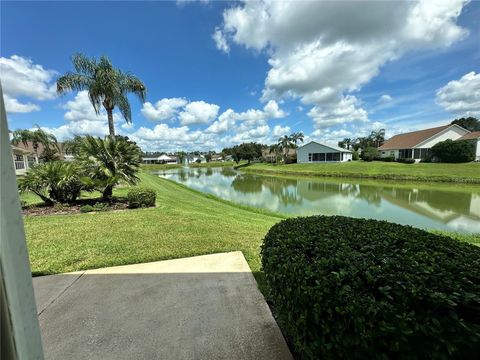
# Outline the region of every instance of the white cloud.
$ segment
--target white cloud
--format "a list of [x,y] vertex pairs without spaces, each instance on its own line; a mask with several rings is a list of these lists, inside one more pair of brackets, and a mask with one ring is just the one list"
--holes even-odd
[[[402,56],[411,50],[424,50],[445,47],[466,36],[467,31],[456,24],[465,1],[423,1],[419,2],[381,1],[366,2],[350,1],[327,2],[321,1],[247,1],[227,9],[223,12],[223,23],[220,28],[222,39],[259,51],[266,50],[270,57],[269,61],[270,69],[265,80],[263,99],[267,100],[284,96],[299,97],[304,104],[314,104],[309,113],[317,125],[329,126],[350,121],[365,120],[368,116],[365,110],[351,104],[350,93],[359,89],[377,75],[383,65]],[[326,107],[329,114],[320,114]]]
[[219,28],[216,28],[212,36],[215,42],[217,49],[222,51],[229,54],[230,48],[225,37],[222,32]]
[[203,101],[196,101],[188,103],[185,107],[183,111],[179,113],[179,118],[182,125],[199,124],[205,124],[209,123],[214,120],[217,116],[219,110],[219,106],[214,104],[210,104]]
[[40,110],[40,108],[38,105],[31,103],[20,103],[17,99],[13,98],[12,98],[6,94],[4,96],[5,105],[7,114],[8,113],[27,113]]
[[41,127],[46,131],[55,135],[59,141],[64,141],[72,138],[76,135],[87,135],[98,136],[102,137],[108,135],[109,131],[107,122],[92,121],[86,120],[79,120],[77,121],[68,123],[55,128],[51,127]]
[[283,127],[279,125],[276,125],[273,130],[272,135],[275,137],[280,137],[284,135],[287,135],[291,133],[291,128],[287,126]]
[[477,74],[473,71],[466,74],[459,79],[451,81],[441,88],[436,93],[436,102],[446,110],[458,116],[469,116],[480,117],[480,73]]
[[282,118],[286,116],[285,112],[279,108],[278,103],[274,100],[270,100],[264,107],[264,111],[267,118]]
[[307,114],[313,119],[316,129],[325,128],[341,124],[353,122],[366,122],[368,118],[367,112],[363,109],[357,107],[358,101],[353,95],[348,95],[342,98],[339,102],[330,103],[325,105],[315,105]]
[[13,54],[10,58],[0,57],[0,74],[4,95],[9,98],[6,101],[7,112],[30,112],[39,110],[39,106],[30,102],[26,103],[22,103],[18,98],[25,97],[37,100],[47,100],[56,98],[56,91],[55,86],[52,82],[56,72],[52,70],[46,70],[41,65],[35,64],[29,59]]
[[142,114],[149,120],[165,120],[174,118],[178,113],[179,109],[185,106],[189,102],[183,98],[165,98],[158,101],[153,105],[153,104],[149,102],[145,102],[141,110]]
[[383,104],[387,103],[392,101],[393,99],[390,95],[386,94],[382,95],[378,100],[378,103]]
[[[108,118],[105,110],[102,108],[99,115],[97,115],[89,99],[87,90],[84,90],[77,93],[74,99],[69,101],[61,107],[67,110],[64,116],[66,120],[74,122],[82,121],[99,122],[107,122]],[[118,121],[120,117],[118,113],[114,112],[114,121]]]

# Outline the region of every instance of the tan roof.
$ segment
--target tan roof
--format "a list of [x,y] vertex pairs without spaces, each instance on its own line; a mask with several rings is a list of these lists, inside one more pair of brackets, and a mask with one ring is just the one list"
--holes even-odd
[[31,152],[23,148],[12,145],[11,145],[13,152],[17,152],[17,153],[19,152],[23,154],[30,154]]
[[480,131],[474,131],[476,132],[471,132],[464,135],[460,138],[457,140],[467,140],[480,138]]
[[[20,148],[26,150],[31,153],[35,153],[35,150],[31,141],[28,141],[26,145],[22,142],[15,144],[15,147]],[[43,153],[44,149],[44,148],[43,144],[39,143],[38,144],[37,152],[40,156]],[[61,150],[63,147],[63,143],[58,143]],[[60,157],[62,159],[63,159],[63,155],[61,152]]]
[[386,141],[383,145],[378,148],[380,150],[384,150],[401,149],[412,148],[424,141],[430,138],[440,132],[453,125],[446,125],[439,127],[433,128],[396,135]]

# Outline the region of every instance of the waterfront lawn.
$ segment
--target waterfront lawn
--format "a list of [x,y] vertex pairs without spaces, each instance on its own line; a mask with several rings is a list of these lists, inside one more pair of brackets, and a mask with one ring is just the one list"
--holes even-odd
[[[244,207],[190,189],[183,186],[147,173],[140,173],[142,185],[154,188],[157,192],[157,208],[102,212],[72,215],[26,216],[24,219],[32,271],[34,275],[50,274],[87,269],[154,261],[238,250],[242,251],[255,275],[261,290],[265,290],[260,265],[260,246],[264,236],[271,226],[286,216],[252,208]],[[480,244],[480,234],[473,235],[442,232],[459,240]],[[115,190],[115,196],[123,196],[128,189]]]
[[242,171],[277,174],[294,175],[340,177],[365,178],[420,181],[464,182],[471,183],[480,183],[480,163],[444,164],[446,163],[429,163],[407,164],[392,162],[393,163],[376,161],[372,162],[354,161],[353,162],[318,164],[271,164],[257,163],[247,167],[243,167]]

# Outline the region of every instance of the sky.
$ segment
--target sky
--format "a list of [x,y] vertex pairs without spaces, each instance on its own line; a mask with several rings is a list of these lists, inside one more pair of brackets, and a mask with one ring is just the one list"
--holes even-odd
[[357,138],[384,127],[388,137],[398,133],[443,125],[461,116],[480,116],[480,2],[447,0],[409,1],[243,1],[227,2],[202,0],[169,2],[165,1],[56,1],[43,2],[1,1],[0,77],[11,130],[31,128],[37,125],[55,134],[60,141],[82,134],[105,136],[108,130],[105,111],[96,115],[85,91],[57,96],[55,81],[60,75],[73,70],[71,56],[77,52],[92,57],[108,56],[114,65],[139,77],[147,87],[147,101],[143,104],[133,96],[129,97],[132,110],[132,123],[128,125],[118,112],[114,113],[116,132],[128,136],[139,144],[144,151],[217,150],[243,142],[275,143],[280,136],[303,131],[306,142],[312,140],[333,144],[344,138]]

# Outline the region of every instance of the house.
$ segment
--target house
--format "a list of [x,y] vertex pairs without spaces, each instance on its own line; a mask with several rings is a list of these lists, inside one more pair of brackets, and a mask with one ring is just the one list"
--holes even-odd
[[467,140],[472,142],[476,150],[476,156],[475,161],[480,161],[480,131],[474,131],[476,132],[471,132],[464,135],[460,138],[457,140]]
[[195,163],[193,162],[200,163],[205,163],[207,162],[205,156],[204,156],[200,154],[199,155],[189,154],[188,156],[187,154],[187,159],[188,163]]
[[[23,149],[27,151],[32,155],[30,156],[36,156],[38,160],[42,160],[40,159],[45,149],[42,143],[37,143],[37,147],[35,149],[33,142],[31,141],[27,141],[26,143],[20,142],[17,144],[15,144],[15,147]],[[58,146],[60,152],[56,151],[56,153],[58,156],[60,160],[66,160],[70,161],[73,160],[73,156],[71,155],[66,156],[64,149],[63,150],[64,144],[60,142],[59,141]],[[68,159],[65,158],[68,157]]]
[[342,148],[335,146],[323,144],[313,141],[312,141],[298,148],[297,149],[297,163],[316,163],[339,162],[344,162],[352,160],[352,151]]
[[[262,157],[263,161],[270,163],[274,163],[283,159],[284,153],[282,152],[281,151],[278,155],[274,153],[276,152],[271,152],[269,148],[265,148],[267,149],[262,149]],[[291,160],[296,158],[296,149],[292,148],[291,148],[289,149],[288,150],[287,157],[290,161],[291,163]]]
[[381,157],[394,157],[395,159],[404,158],[412,158],[418,160],[424,159],[429,156],[431,148],[438,143],[448,139],[457,140],[470,133],[469,131],[455,124],[448,125],[395,135],[378,148],[380,152]]
[[149,157],[143,157],[143,163],[146,164],[166,164],[177,163],[178,159],[175,155],[169,155],[163,154],[159,156]]
[[39,163],[38,155],[29,151],[24,148],[11,145],[12,153],[16,175],[25,175],[27,170],[33,166]]

